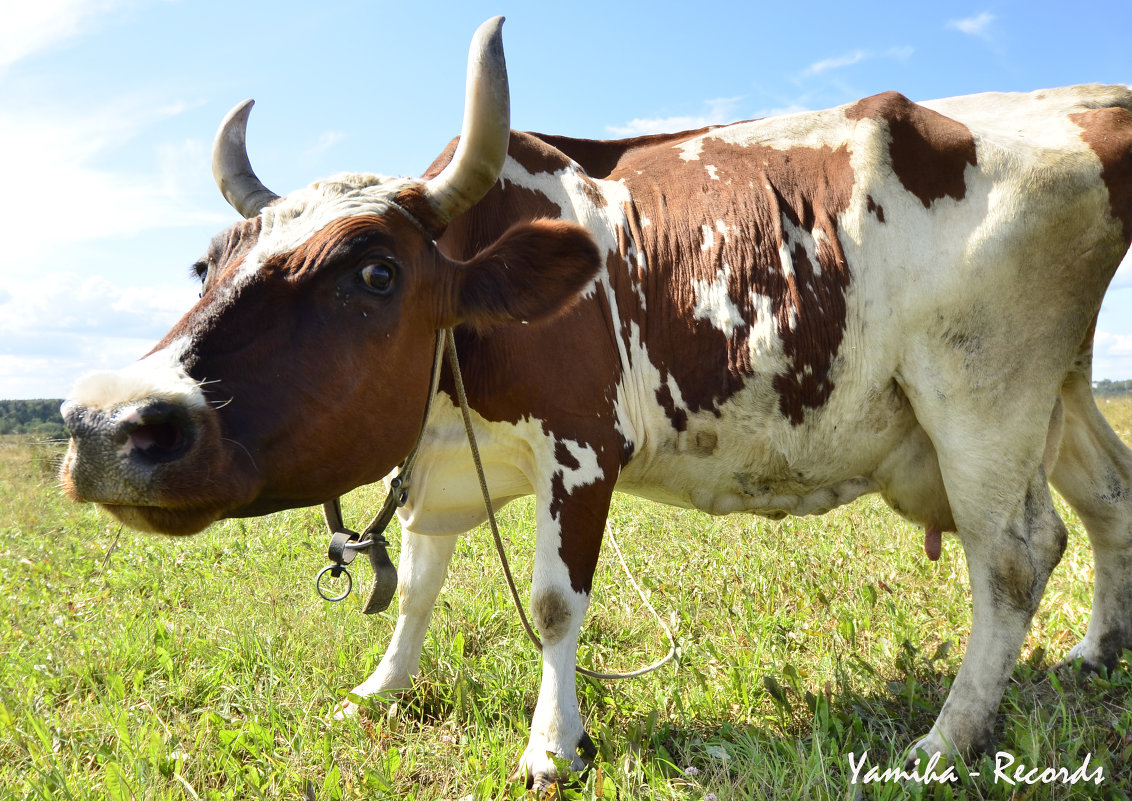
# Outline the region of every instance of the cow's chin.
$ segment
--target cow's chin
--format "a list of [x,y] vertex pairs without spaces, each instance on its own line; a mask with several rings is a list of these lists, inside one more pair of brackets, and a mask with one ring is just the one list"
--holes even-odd
[[100,507],[128,527],[141,532],[180,536],[192,535],[198,533],[213,523],[223,519],[255,517],[262,516],[289,509],[321,505],[327,498],[261,498],[236,508],[225,510],[209,509],[167,508],[155,506],[98,503]]
[[143,506],[108,504],[98,505],[125,525],[137,531],[178,536],[185,536],[198,533],[223,516],[216,510],[173,509],[151,506]]

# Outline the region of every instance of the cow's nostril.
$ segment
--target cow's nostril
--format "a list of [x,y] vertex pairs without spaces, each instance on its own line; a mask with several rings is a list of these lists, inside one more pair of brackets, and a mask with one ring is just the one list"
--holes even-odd
[[160,402],[137,410],[125,425],[126,446],[131,455],[144,461],[155,464],[172,461],[181,457],[191,446],[193,426],[189,413],[182,407],[170,403]]

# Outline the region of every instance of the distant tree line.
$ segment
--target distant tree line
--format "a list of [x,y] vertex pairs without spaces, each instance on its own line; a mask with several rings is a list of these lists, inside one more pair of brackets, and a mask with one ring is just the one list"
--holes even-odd
[[38,400],[0,400],[0,434],[28,434],[47,439],[65,439],[68,435],[59,411],[61,399],[40,399]]
[[1106,379],[1101,381],[1093,382],[1094,394],[1098,396],[1110,396],[1132,394],[1132,380],[1111,381]]

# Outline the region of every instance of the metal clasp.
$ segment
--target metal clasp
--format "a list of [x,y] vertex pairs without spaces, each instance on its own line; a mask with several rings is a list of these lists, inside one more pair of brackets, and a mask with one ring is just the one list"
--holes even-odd
[[[373,539],[358,542],[360,535],[354,531],[345,530],[333,532],[328,550],[328,556],[332,563],[321,569],[316,577],[316,590],[323,599],[330,602],[339,602],[348,597],[352,590],[352,576],[346,568],[354,559],[359,551],[367,549],[375,543]],[[323,581],[328,571],[334,580],[345,574],[346,578],[346,587],[340,594],[332,595],[323,588]]]

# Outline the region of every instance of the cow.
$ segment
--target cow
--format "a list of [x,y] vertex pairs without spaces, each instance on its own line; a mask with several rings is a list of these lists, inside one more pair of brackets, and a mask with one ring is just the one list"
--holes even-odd
[[[1112,665],[1132,642],[1132,454],[1097,411],[1091,388],[1092,339],[1103,296],[1132,239],[1132,90],[1087,85],[1022,94],[986,94],[920,103],[890,91],[837,108],[621,141],[591,141],[511,131],[500,17],[482,25],[471,44],[463,131],[419,179],[345,173],[280,197],[255,177],[244,142],[250,103],[235,108],[217,134],[213,164],[220,190],[244,219],[217,236],[197,265],[202,297],[148,355],[128,368],[80,377],[62,409],[72,437],[61,474],[72,499],[96,502],[130,527],[180,536],[222,519],[317,503],[390,475],[416,447],[412,488],[398,513],[402,530],[398,616],[389,647],[376,671],[352,691],[362,699],[411,687],[431,613],[459,535],[486,520],[449,366],[430,393],[438,332],[452,330],[493,507],[534,494],[537,525],[530,607],[542,644],[542,681],[519,771],[541,792],[559,778],[555,757],[577,772],[594,750],[577,705],[574,673],[577,644],[614,490],[714,514],[812,515],[873,492],[924,530],[927,554],[938,557],[940,532],[956,532],[968,561],[974,612],[966,654],[937,721],[910,753],[959,755],[990,746],[1001,694],[1068,533],[1051,500],[1052,483],[1083,519],[1096,559],[1093,611],[1085,637],[1067,656],[1087,666]],[[359,705],[346,699],[336,714],[353,715]]]

